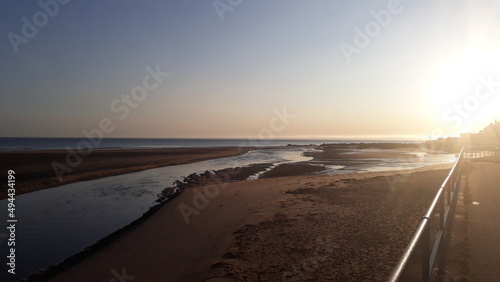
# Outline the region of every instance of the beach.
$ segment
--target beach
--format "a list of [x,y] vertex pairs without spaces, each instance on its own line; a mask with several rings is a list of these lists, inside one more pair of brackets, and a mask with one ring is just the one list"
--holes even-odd
[[[212,148],[173,148],[151,149],[125,149],[95,150],[87,156],[81,156],[81,162],[72,168],[68,162],[68,150],[7,151],[0,153],[0,170],[6,173],[9,170],[14,170],[17,178],[16,193],[21,194],[81,181],[145,170],[158,167],[196,162],[206,160],[234,156],[247,152],[249,148],[237,147],[216,147]],[[62,181],[59,180],[53,167],[54,161],[63,166],[69,167],[71,171],[62,175]],[[6,198],[7,185],[3,182],[0,194],[0,199]]]
[[[12,169],[16,174],[16,187],[18,195],[71,183],[139,171],[166,166],[184,164],[207,160],[241,155],[251,150],[277,148],[286,149],[286,146],[276,147],[204,147],[170,148],[114,149],[102,149],[94,150],[86,156],[79,154],[74,150],[70,151],[61,149],[52,150],[0,151],[0,170],[6,172]],[[357,159],[361,157],[380,158],[393,158],[403,155],[391,153],[372,153],[368,155],[349,155],[341,157],[339,153],[358,148],[367,148],[392,149],[396,148],[411,149],[419,148],[420,145],[414,144],[383,143],[379,144],[364,144],[350,145],[340,144],[316,147],[324,149],[324,151],[308,154],[320,160],[335,158],[342,164],[347,160]],[[279,176],[284,173],[289,175],[298,174],[302,172],[316,172],[321,170],[310,166],[306,166],[297,170],[295,167],[281,168],[272,172],[269,176]],[[0,199],[6,198],[7,185],[3,183],[0,192]],[[75,158],[82,160],[74,164]]]
[[363,280],[385,281],[407,244],[434,194],[452,165],[445,164],[406,171],[365,173],[338,175],[298,175],[233,182],[215,181],[200,184],[188,189],[173,199],[135,228],[130,229],[111,243],[73,265],[58,270],[59,274],[48,281],[109,281],[119,274],[138,281],[289,281],[316,280],[357,281]]
[[[90,246],[86,250],[67,259],[62,263],[31,277],[30,281],[108,281],[121,271],[141,277],[138,281],[196,281],[283,280],[325,279],[324,275],[339,275],[337,279],[367,279],[384,280],[400,255],[386,257],[395,252],[402,252],[430,199],[449,169],[451,164],[425,166],[415,158],[423,152],[418,144],[338,144],[315,146],[290,146],[267,148],[190,148],[119,150],[101,150],[83,166],[79,173],[91,179],[102,179],[102,181],[79,182],[54,189],[52,194],[59,200],[46,202],[57,206],[56,213],[45,211],[54,216],[67,214],[66,224],[70,224],[75,204],[81,209],[97,209],[91,214],[125,212],[129,215],[131,206],[117,205],[119,201],[143,197],[154,182],[156,192],[163,185],[162,202],[130,224],[110,234],[102,228],[108,223],[104,218],[98,222],[80,212],[73,220],[84,220],[77,225],[93,224],[105,238]],[[166,181],[166,172],[185,166],[168,165],[191,162],[188,167],[178,170],[183,173],[199,170],[174,183]],[[37,151],[11,153],[46,157],[30,158],[31,165],[41,160],[50,161],[61,155]],[[136,217],[129,217],[129,223],[140,215],[140,207],[134,202],[126,202],[134,206]],[[94,205],[93,201],[117,206],[112,210]],[[395,170],[404,164],[417,169],[407,170]],[[166,165],[165,169],[146,170],[151,166]],[[59,232],[73,232],[56,223]],[[111,173],[123,174],[110,178],[102,178]],[[364,260],[369,257],[380,264],[372,264]],[[31,204],[36,204],[37,197],[31,197]],[[128,170],[144,170],[132,174]],[[154,192],[148,199],[154,199]]]

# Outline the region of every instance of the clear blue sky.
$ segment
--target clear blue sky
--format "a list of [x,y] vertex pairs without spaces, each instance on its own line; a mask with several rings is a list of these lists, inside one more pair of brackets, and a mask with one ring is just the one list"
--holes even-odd
[[[389,22],[369,38],[370,42],[347,60],[341,48],[342,41],[355,47],[356,28],[364,30],[374,18],[370,11],[388,10],[393,1],[291,1],[245,0],[219,16],[212,1],[119,1],[73,0],[66,4],[58,4],[59,10],[25,43],[11,44],[12,33],[23,37],[23,16],[32,22],[43,8],[35,1],[0,1],[1,55],[0,76],[2,97],[0,107],[0,136],[82,137],[82,130],[97,129],[102,118],[109,118],[115,127],[106,137],[256,137],[274,118],[273,108],[296,116],[274,137],[366,137],[383,138],[411,135],[428,136],[440,128],[448,135],[482,128],[499,116],[500,88],[493,83],[500,80],[500,3],[496,1],[450,1],[410,0],[400,1]],[[122,119],[110,107],[122,94],[129,95],[148,73],[145,67],[157,67],[170,74]],[[481,98],[470,98],[481,83],[480,77],[493,82],[490,95],[484,86]],[[219,0],[226,6],[239,1]]]

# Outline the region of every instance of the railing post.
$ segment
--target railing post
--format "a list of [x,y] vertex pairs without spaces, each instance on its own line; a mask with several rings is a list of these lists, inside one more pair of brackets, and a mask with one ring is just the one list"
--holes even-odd
[[442,193],[440,198],[439,201],[439,230],[444,230],[444,193]]
[[426,224],[423,232],[422,251],[422,278],[424,282],[429,282],[430,280],[430,261],[429,256],[430,258],[430,252],[429,248],[430,244],[430,234],[429,219],[427,219],[427,224]]
[[446,205],[449,206],[451,205],[451,192],[455,186],[452,185],[455,183],[455,172],[453,172],[450,179],[450,183],[446,185],[448,186],[446,190],[448,190],[448,193],[446,197],[447,199]]
[[[439,258],[438,275],[442,277],[445,273],[445,269],[446,261],[445,250],[443,250],[443,246],[445,245],[439,245],[440,251],[438,252]],[[444,238],[446,236],[443,230],[443,240],[448,240]],[[451,232],[452,231],[448,232],[451,233]]]

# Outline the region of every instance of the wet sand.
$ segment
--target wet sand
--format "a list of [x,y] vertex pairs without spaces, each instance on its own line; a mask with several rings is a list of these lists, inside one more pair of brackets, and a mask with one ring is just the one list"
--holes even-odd
[[119,272],[138,281],[279,281],[324,280],[347,281],[384,281],[390,273],[410,239],[421,217],[452,165],[441,165],[408,171],[334,175],[310,175],[269,178],[236,182],[214,182],[187,189],[138,226],[102,249],[48,281],[109,281]]
[[[16,174],[16,194],[21,194],[81,181],[144,170],[163,166],[183,164],[218,158],[236,156],[246,152],[251,148],[229,147],[220,147],[216,148],[182,148],[103,150],[94,150],[90,155],[83,157],[81,163],[73,168],[71,168],[66,160],[69,152],[62,150],[30,151],[0,152],[0,170],[6,175],[8,170],[14,170]],[[59,180],[52,166],[55,161],[72,169],[72,171],[62,175],[62,181]],[[6,198],[7,184],[3,183],[0,192],[0,199]]]
[[286,176],[290,176],[306,174],[310,174],[326,170],[326,167],[306,164],[297,163],[299,164],[282,164],[275,167],[269,171],[264,172],[260,177],[261,178],[281,177]]
[[[129,149],[95,150],[87,156],[82,156],[79,164],[73,167],[70,165],[74,157],[69,158],[68,151],[64,150],[22,151],[0,152],[0,170],[6,174],[8,170],[14,170],[16,174],[16,194],[21,194],[81,181],[122,174],[154,168],[163,166],[183,164],[218,158],[236,156],[258,148],[252,147],[216,147],[212,148],[174,148],[152,149]],[[378,143],[374,144],[339,144],[316,146],[317,149],[324,150],[307,155],[328,164],[333,157],[339,163],[348,160],[359,159],[367,156],[356,154],[346,154],[344,153],[358,149],[374,148],[379,149],[400,149],[413,150],[422,146],[417,144]],[[284,169],[279,166],[275,171],[265,174],[269,176],[283,176],[300,174],[304,172],[310,173],[320,171],[318,167],[304,165],[300,167],[293,166]],[[71,172],[64,173],[60,182],[53,167],[54,161],[71,169]],[[397,153],[384,152],[372,153],[370,157],[387,158],[404,156],[404,151]],[[6,198],[7,184],[3,183],[0,190],[0,199]],[[294,173],[287,173],[291,168],[295,168]],[[272,147],[285,149],[287,147]]]
[[[111,281],[119,273],[143,281],[204,281],[281,280],[289,281],[331,279],[347,281],[370,280],[385,280],[400,256],[432,197],[451,167],[447,164],[405,171],[332,175],[319,175],[311,174],[325,168],[314,164],[299,163],[281,165],[263,174],[261,179],[241,181],[253,173],[268,168],[270,164],[257,164],[252,167],[223,170],[211,175],[193,175],[185,179],[184,188],[163,206],[91,251],[59,267],[52,268],[40,281],[82,281]],[[252,148],[176,148],[172,149],[97,151],[86,158],[62,184],[156,167],[237,155]],[[57,185],[50,163],[54,161],[64,162],[66,151],[22,152],[0,153],[16,171],[22,193]],[[393,144],[341,145],[316,146],[323,150],[310,154],[318,163],[343,162],[366,158],[401,158],[418,149],[416,145],[406,145],[401,148]],[[376,149],[360,153],[357,149]]]

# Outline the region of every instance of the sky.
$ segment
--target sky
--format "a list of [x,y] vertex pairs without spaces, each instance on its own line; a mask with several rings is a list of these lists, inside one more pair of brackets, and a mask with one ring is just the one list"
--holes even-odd
[[500,117],[500,3],[496,1],[365,0],[353,1],[218,0],[214,1],[114,0],[105,1],[51,0],[32,1],[0,0],[0,92],[0,137],[85,137],[84,132],[99,132],[106,137],[181,138],[244,138],[409,139],[453,136],[463,132],[476,132]]

